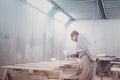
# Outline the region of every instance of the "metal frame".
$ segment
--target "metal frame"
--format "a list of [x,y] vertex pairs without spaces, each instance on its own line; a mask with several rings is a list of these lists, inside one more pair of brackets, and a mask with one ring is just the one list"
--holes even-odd
[[103,0],[98,0],[98,5],[103,19],[107,19],[107,17],[105,11]]
[[52,0],[48,0],[57,7],[56,8],[56,9],[61,11],[69,17],[70,17],[70,21],[74,21],[75,19],[65,11],[57,4],[53,1]]

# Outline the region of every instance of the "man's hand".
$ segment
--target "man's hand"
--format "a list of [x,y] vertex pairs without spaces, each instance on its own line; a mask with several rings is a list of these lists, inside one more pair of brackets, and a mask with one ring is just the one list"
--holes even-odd
[[73,54],[69,56],[73,58],[79,57],[79,56],[78,52],[77,54]]
[[81,74],[83,71],[83,69],[79,67],[77,70],[76,76],[82,75]]

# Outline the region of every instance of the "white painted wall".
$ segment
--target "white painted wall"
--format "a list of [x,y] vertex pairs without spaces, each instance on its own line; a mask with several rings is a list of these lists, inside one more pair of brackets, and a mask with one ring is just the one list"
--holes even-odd
[[[120,20],[96,20],[90,21],[85,20],[81,21],[76,21],[71,24],[68,28],[67,35],[68,36],[66,40],[67,42],[66,44],[67,50],[68,48],[73,49],[73,46],[75,46],[70,39],[70,33],[74,30],[76,30],[80,32],[81,33],[82,33],[86,34],[91,43],[93,48],[94,48],[97,54],[104,54],[111,55],[120,56],[120,34],[119,36],[120,32]],[[71,44],[71,46],[68,45]]]
[[63,58],[64,36],[66,31],[65,27],[66,29],[65,25],[59,22],[51,17],[48,16],[42,12],[36,9],[24,2],[24,0],[0,0],[0,66],[3,65],[20,63],[37,62],[44,60],[48,60],[52,57],[57,57],[55,58],[59,59]]

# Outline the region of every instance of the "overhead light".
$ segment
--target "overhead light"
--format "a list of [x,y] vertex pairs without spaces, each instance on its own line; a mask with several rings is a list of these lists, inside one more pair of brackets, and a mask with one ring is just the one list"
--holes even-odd
[[27,2],[36,8],[46,13],[50,12],[48,11],[54,6],[47,0],[26,0]]
[[65,14],[63,12],[59,11],[60,12],[57,12],[54,16],[56,19],[65,24],[69,21],[70,18]]

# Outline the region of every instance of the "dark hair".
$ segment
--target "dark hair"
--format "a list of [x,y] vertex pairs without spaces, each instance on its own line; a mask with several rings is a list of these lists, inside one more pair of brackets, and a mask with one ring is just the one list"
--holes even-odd
[[80,34],[76,31],[72,31],[71,36],[72,38],[74,35],[78,35]]

